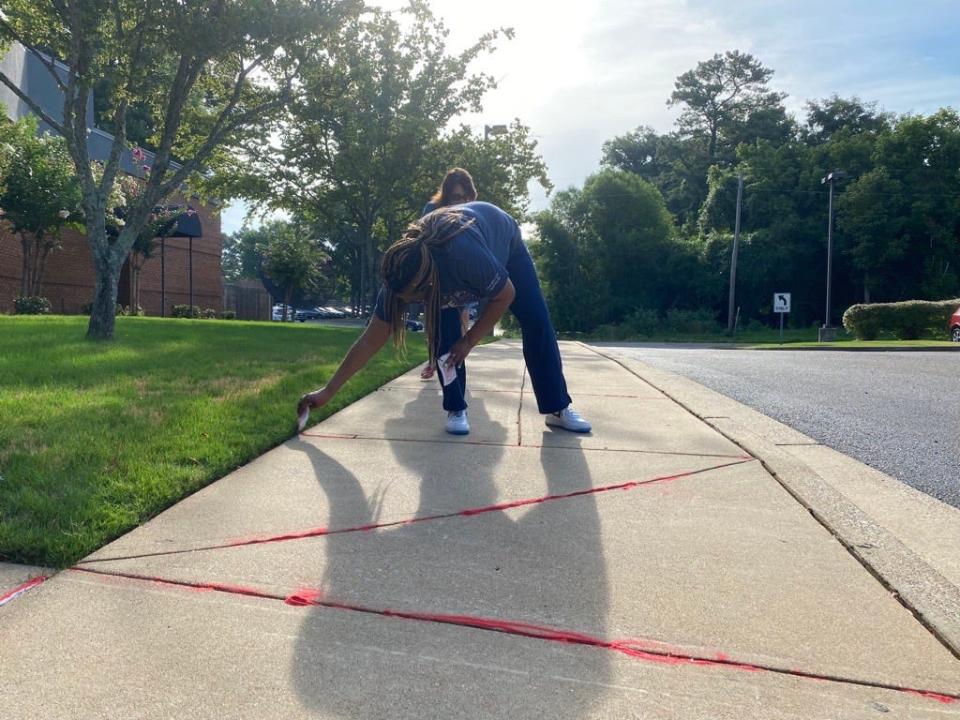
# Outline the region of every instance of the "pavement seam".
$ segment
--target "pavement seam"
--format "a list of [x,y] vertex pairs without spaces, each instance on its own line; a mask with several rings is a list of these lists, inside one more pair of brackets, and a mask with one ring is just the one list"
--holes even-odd
[[401,442],[435,444],[470,445],[522,449],[540,449],[588,452],[614,452],[687,457],[700,457],[742,459],[753,459],[752,457],[739,454],[719,453],[702,453],[659,450],[641,450],[625,448],[600,448],[576,446],[532,444],[518,445],[511,443],[457,439],[446,439],[438,437],[430,439],[418,438],[393,438],[361,435],[355,434],[337,434],[315,433],[304,431],[299,436],[309,437],[332,440],[356,440],[360,441]]
[[0,596],[0,607],[6,605],[24,594],[30,590],[46,581],[50,577],[42,575],[40,575],[29,579],[16,587]]
[[[670,398],[660,397],[648,397],[639,395],[601,393],[589,393],[577,392],[577,397],[594,397],[624,399],[655,400],[667,400]],[[481,389],[470,388],[469,393],[472,395],[480,395],[492,393],[501,394],[524,394],[529,395],[534,393],[529,389],[514,390],[500,389]],[[378,391],[387,391],[389,392],[398,391],[418,392],[418,387],[401,385],[393,386],[386,385],[378,388]]]
[[523,446],[522,424],[522,420],[524,396],[524,389],[526,385],[527,373],[527,367],[524,365],[521,382],[520,391],[520,395],[517,414],[517,446]]
[[751,462],[753,458],[657,477],[645,480],[631,481],[605,486],[586,488],[572,492],[517,500],[425,516],[335,529],[320,527],[263,537],[243,538],[208,546],[111,557],[81,560],[77,565],[192,553],[205,551],[229,549],[254,545],[291,541],[342,534],[361,532],[459,517],[471,517],[488,513],[548,502],[571,499],[621,490],[625,491],[656,484],[661,484]]
[[960,694],[939,692],[868,680],[737,661],[720,652],[708,657],[651,647],[663,643],[640,638],[621,641],[603,639],[574,631],[522,622],[475,616],[425,613],[372,607],[326,599],[320,590],[305,588],[288,595],[282,595],[252,588],[219,583],[192,582],[130,573],[110,572],[88,568],[72,567],[71,571],[157,584],[201,591],[210,591],[281,602],[292,607],[316,607],[353,612],[389,618],[447,625],[534,639],[586,646],[615,651],[637,659],[664,664],[714,667],[753,672],[764,672],[810,680],[894,691],[921,697],[944,704],[952,704],[960,700]]
[[[890,532],[878,524],[858,506],[827,484],[820,475],[796,457],[789,455],[774,444],[731,421],[732,428],[724,429],[669,393],[658,387],[618,359],[580,343],[594,352],[616,363],[667,397],[758,460],[775,481],[797,502],[903,607],[955,657],[960,661],[960,589],[951,583]],[[871,558],[864,551],[877,550]]]

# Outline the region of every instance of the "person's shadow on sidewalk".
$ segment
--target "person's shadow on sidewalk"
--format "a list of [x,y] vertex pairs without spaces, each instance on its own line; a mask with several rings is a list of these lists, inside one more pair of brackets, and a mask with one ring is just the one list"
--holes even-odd
[[[461,615],[534,624],[605,636],[609,594],[595,497],[587,496],[527,506],[510,512],[499,511],[325,537],[322,589],[326,600],[379,609]],[[610,679],[609,651],[423,621],[402,619],[316,607],[302,625],[291,670],[302,703],[313,711],[344,717],[527,717],[580,718],[590,714]],[[434,515],[448,493],[456,493],[458,509],[484,507],[498,502],[495,477],[504,452],[534,452],[491,444],[474,453],[453,444],[392,441],[389,446],[397,462],[421,478],[418,517]],[[329,528],[377,523],[374,503],[352,473],[311,443],[302,442],[299,447],[312,459],[318,482],[329,497]],[[541,448],[539,455],[547,486],[531,483],[519,493],[523,498],[566,493],[592,485],[582,450]],[[417,403],[437,403],[434,393],[424,392],[405,406],[403,415],[387,422],[386,433],[411,424]],[[492,424],[480,396],[471,399],[470,418],[475,427]],[[469,467],[451,464],[471,457],[482,459]],[[502,441],[509,443],[507,429],[499,425]]]

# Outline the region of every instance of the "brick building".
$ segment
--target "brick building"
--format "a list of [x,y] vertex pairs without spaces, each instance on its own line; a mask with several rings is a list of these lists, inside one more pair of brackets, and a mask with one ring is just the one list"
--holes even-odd
[[[190,304],[192,290],[193,304],[203,308],[222,309],[223,284],[221,268],[222,235],[218,207],[198,203],[196,198],[179,197],[168,199],[169,205],[191,211],[177,223],[185,231],[174,234],[193,236],[170,237],[158,242],[157,255],[144,263],[141,273],[140,304],[148,315],[169,315],[173,304]],[[50,252],[41,293],[50,300],[54,313],[74,314],[92,300],[94,288],[94,269],[88,241],[82,233],[66,229],[63,234],[63,249]],[[21,46],[14,43],[0,64],[7,77],[18,80],[19,88],[54,118],[62,118],[63,101],[59,88],[44,66]],[[0,225],[0,313],[13,312],[13,299],[21,293],[22,253],[19,240]],[[87,122],[90,127],[89,144],[91,159],[106,161],[113,139],[111,135],[93,127],[92,97],[88,105]],[[0,104],[12,122],[30,113],[29,107],[5,86],[0,86]],[[122,270],[118,288],[118,303],[125,306],[133,304],[133,278],[129,259]],[[122,172],[142,178],[142,164],[134,160],[130,151],[126,149],[121,164]],[[40,132],[52,132],[51,128],[41,122]],[[152,164],[153,157],[148,151],[146,165]],[[58,65],[58,69],[65,73],[66,66]]]

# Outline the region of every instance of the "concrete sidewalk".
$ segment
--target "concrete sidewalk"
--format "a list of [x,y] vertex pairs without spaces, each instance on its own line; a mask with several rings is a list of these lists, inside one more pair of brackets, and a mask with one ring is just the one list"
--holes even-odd
[[548,429],[538,415],[517,342],[478,347],[469,361],[471,436],[446,436],[436,383],[421,383],[417,369],[191,497],[82,562],[0,608],[0,663],[4,678],[0,718],[737,718],[960,718],[960,659],[852,553],[831,527],[731,435],[701,419],[628,368],[582,345],[563,344],[565,366],[576,405],[595,425],[584,437]]

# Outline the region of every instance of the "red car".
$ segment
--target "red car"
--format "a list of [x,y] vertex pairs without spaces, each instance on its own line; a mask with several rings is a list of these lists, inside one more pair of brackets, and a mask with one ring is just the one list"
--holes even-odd
[[953,342],[960,342],[960,309],[959,307],[955,313],[951,316],[949,324],[950,336]]

